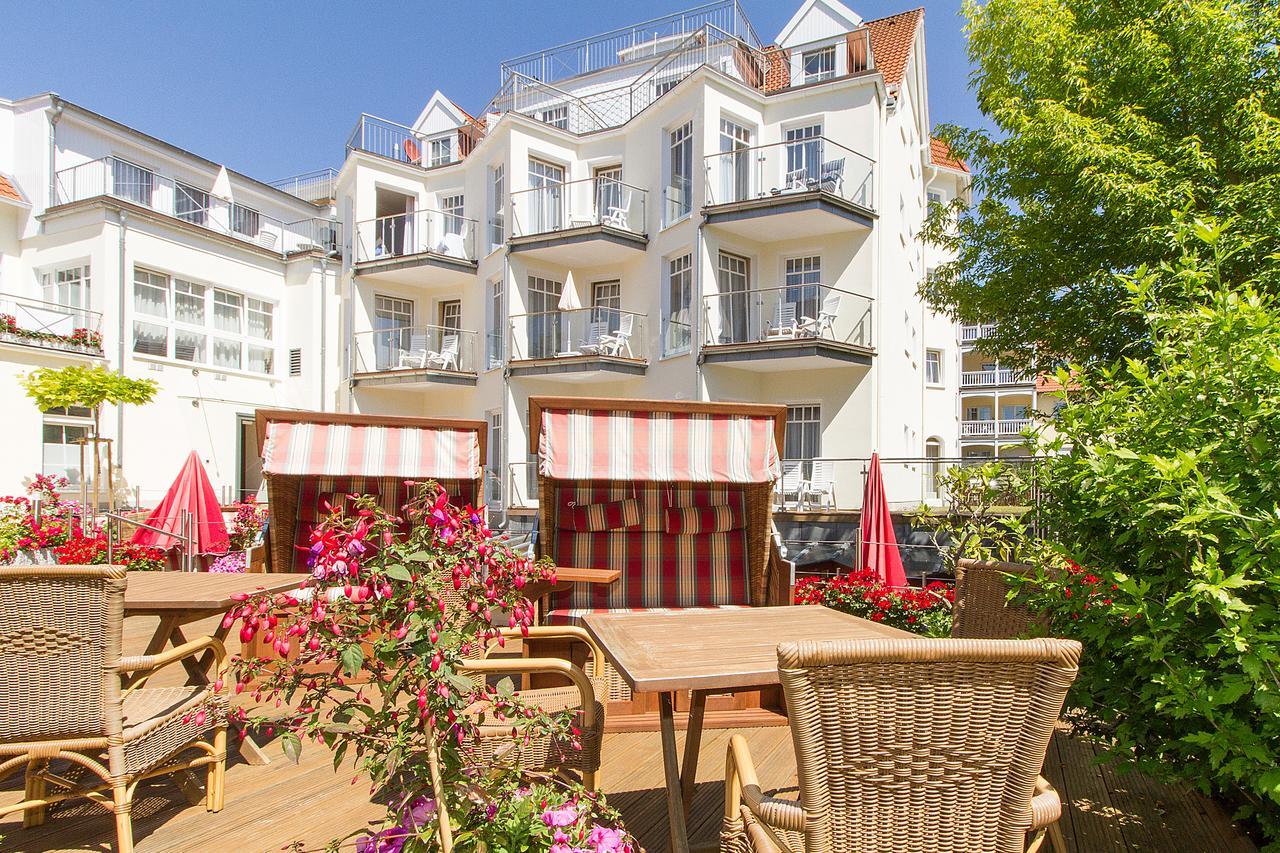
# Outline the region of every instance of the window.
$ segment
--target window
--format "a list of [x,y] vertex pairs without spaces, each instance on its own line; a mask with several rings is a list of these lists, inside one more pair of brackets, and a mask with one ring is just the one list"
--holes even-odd
[[787,418],[784,439],[784,460],[801,462],[801,478],[806,479],[812,475],[812,461],[821,456],[821,406],[816,404],[802,404],[787,406]]
[[445,300],[439,302],[437,308],[437,322],[440,327],[451,330],[461,330],[461,300]]
[[720,155],[717,159],[720,176],[718,189],[720,196],[716,201],[722,203],[741,201],[750,197],[751,156],[749,150],[751,145],[752,133],[750,129],[723,117],[720,121]]
[[499,278],[489,282],[486,303],[486,362],[489,369],[497,368],[502,365],[505,324],[505,314],[503,300],[503,279]]
[[500,511],[503,506],[502,489],[504,484],[503,469],[504,447],[502,441],[502,410],[491,410],[486,417],[488,423],[487,452],[485,493],[486,503],[491,511]]
[[822,124],[811,124],[790,128],[785,131],[786,143],[786,166],[785,189],[805,189],[817,184],[820,180],[823,152]]
[[664,355],[673,355],[689,351],[691,344],[692,254],[685,254],[668,260],[667,283],[664,293],[664,323],[663,346]]
[[718,257],[718,311],[720,327],[716,341],[722,344],[747,342],[751,339],[749,330],[752,326],[749,320],[749,297],[750,263],[747,258],[721,251]]
[[965,420],[972,421],[989,421],[993,420],[993,408],[990,406],[971,406],[966,406],[965,413]]
[[629,216],[629,204],[624,198],[624,188],[622,182],[622,168],[618,165],[613,166],[599,167],[593,170],[593,190],[596,222],[625,227]]
[[943,192],[938,190],[927,190],[928,209],[931,214],[935,209],[943,206],[945,202],[945,197]]
[[1025,404],[1005,404],[1001,406],[1001,420],[1026,420],[1029,416],[1029,406]]
[[80,485],[80,446],[78,442],[92,435],[92,413],[88,408],[73,406],[49,409],[43,413],[42,434],[42,473],[52,476],[64,476],[74,485]]
[[925,382],[930,385],[941,385],[943,382],[943,351],[935,349],[928,349],[925,353]]
[[454,138],[452,133],[437,137],[429,140],[429,166],[435,166],[445,165],[454,161]]
[[149,207],[152,205],[152,194],[155,176],[151,171],[123,160],[112,158],[112,195]]
[[527,358],[534,359],[555,357],[561,350],[561,314],[558,306],[563,290],[563,283],[536,276],[529,276],[527,283],[527,301],[529,313],[527,317]]
[[794,306],[796,321],[806,318],[815,319],[819,316],[822,297],[822,272],[820,255],[807,257],[789,258],[785,260],[785,287],[783,297],[783,302]]
[[464,230],[464,196],[459,194],[442,197],[441,204],[444,232],[448,234],[462,234]]
[[592,322],[607,324],[607,333],[611,334],[616,333],[620,325],[620,311],[621,307],[620,288],[620,281],[616,280],[593,282],[592,287]]
[[51,273],[45,273],[42,277],[42,287],[45,301],[65,307],[86,310],[90,309],[90,266],[86,264],[57,270]]
[[200,363],[205,363],[206,357],[207,335],[189,330],[183,329],[176,329],[174,333],[174,358],[178,360]]
[[201,326],[206,324],[205,308],[206,304],[206,288],[202,285],[179,279],[174,279],[174,290],[175,318],[178,322]]
[[252,337],[268,340],[272,339],[273,321],[273,307],[272,303],[250,297],[247,301],[247,333]]
[[530,157],[528,177],[530,192],[523,194],[528,198],[530,227],[528,233],[542,233],[562,228],[564,212],[563,203],[563,186],[565,179],[565,169],[561,166]]
[[231,209],[232,217],[232,228],[234,232],[252,238],[257,238],[260,228],[260,215],[258,211],[233,202]]
[[668,185],[666,189],[665,222],[671,224],[690,214],[692,209],[693,187],[693,123],[690,121],[670,132],[669,137],[667,170],[669,177]]
[[505,241],[505,213],[504,209],[506,200],[505,183],[505,171],[504,164],[499,164],[491,169],[491,189],[490,208],[491,212],[490,223],[490,251],[496,250]]
[[182,183],[175,182],[174,211],[176,217],[184,221],[202,226],[207,224],[207,214],[209,207],[209,193]]
[[682,78],[675,76],[666,76],[668,77],[656,78],[652,82],[655,100],[670,91],[678,85]]
[[567,130],[569,125],[569,113],[567,105],[561,104],[544,109],[540,111],[539,117],[541,121],[557,128]]
[[932,437],[926,440],[924,448],[924,455],[926,459],[925,468],[925,486],[927,497],[939,497],[941,493],[941,485],[940,480],[942,472],[942,465],[940,461],[942,454],[942,442],[940,438]]
[[236,334],[241,333],[243,299],[240,295],[222,290],[214,290],[214,325],[216,330]]
[[134,332],[134,352],[149,355],[168,356],[168,281],[166,276],[135,268],[134,277],[134,314],[157,318],[164,324],[135,319],[133,324]]
[[804,52],[802,56],[803,77],[805,84],[834,78],[836,71],[836,49],[833,44],[826,47]]
[[401,354],[409,350],[414,321],[414,304],[411,300],[375,295],[374,314],[374,352],[376,369],[381,370],[393,368],[399,364]]

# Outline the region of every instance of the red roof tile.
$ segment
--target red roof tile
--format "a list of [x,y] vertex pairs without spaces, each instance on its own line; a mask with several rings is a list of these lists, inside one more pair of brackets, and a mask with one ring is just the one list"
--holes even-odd
[[954,155],[948,144],[942,140],[930,137],[930,159],[933,164],[940,167],[969,172],[969,168],[965,162]]
[[865,22],[870,32],[873,56],[877,69],[881,71],[887,85],[895,85],[901,82],[919,23],[923,19],[924,9],[918,8],[890,16]]
[[25,199],[11,179],[4,174],[0,172],[0,198],[3,198],[19,202],[25,202]]

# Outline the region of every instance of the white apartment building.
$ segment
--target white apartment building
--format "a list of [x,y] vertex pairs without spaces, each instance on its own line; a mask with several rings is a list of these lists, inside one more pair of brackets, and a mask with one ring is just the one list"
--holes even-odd
[[966,459],[1026,457],[1029,453],[1024,434],[1030,428],[1041,430],[1062,403],[1061,388],[1056,379],[1048,375],[1032,376],[1001,364],[1000,359],[979,351],[978,344],[994,328],[989,325],[964,325],[960,327],[961,361],[960,388],[960,440],[961,456]]
[[[145,490],[164,488],[186,450],[199,449],[217,483],[229,492],[256,486],[252,435],[244,418],[259,406],[484,418],[490,423],[488,497],[505,510],[535,505],[526,400],[536,394],[787,403],[785,502],[794,504],[805,481],[817,505],[851,510],[860,504],[865,461],[876,449],[885,460],[960,457],[962,358],[956,325],[930,312],[917,295],[918,284],[941,259],[919,236],[930,203],[968,193],[968,172],[930,137],[923,10],[868,21],[834,0],[807,0],[774,39],[762,41],[735,0],[723,1],[509,60],[490,104],[470,112],[437,91],[410,125],[363,115],[350,135],[342,169],[267,186],[49,95],[0,105],[0,172],[11,178],[17,200],[0,200],[0,293],[39,323],[101,330],[102,352],[73,343],[0,335],[0,401],[13,413],[6,431],[23,451],[0,458],[0,491],[14,490],[25,473],[64,466],[81,413],[38,413],[17,388],[17,375],[35,366],[85,360],[162,382],[159,402],[108,417],[107,436],[123,436],[124,478]],[[890,499],[912,504],[927,496],[928,466],[915,461],[885,465]]]

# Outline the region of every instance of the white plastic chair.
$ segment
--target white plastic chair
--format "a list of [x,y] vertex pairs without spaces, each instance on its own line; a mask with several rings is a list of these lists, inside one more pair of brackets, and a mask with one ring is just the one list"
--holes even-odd
[[459,335],[444,335],[441,350],[425,353],[423,367],[438,367],[443,370],[458,370]]
[[787,171],[784,178],[784,191],[803,191],[808,189],[808,171],[804,168],[800,168]]
[[634,315],[628,314],[622,314],[619,320],[619,326],[616,332],[611,334],[601,334],[600,339],[600,352],[613,357],[620,357],[625,350],[627,358],[634,358],[629,342],[634,330]]
[[603,338],[607,335],[608,321],[591,321],[587,326],[585,339],[578,347],[579,351],[591,354],[599,354],[603,348]]
[[810,337],[821,338],[825,332],[833,332],[834,323],[839,311],[841,299],[841,294],[837,292],[827,293],[824,298],[817,318],[802,317],[797,326],[798,332]]
[[811,462],[811,470],[810,477],[801,483],[798,504],[802,503],[807,510],[815,500],[819,507],[834,509],[836,505],[834,491],[836,483],[833,474],[833,464],[831,460],[816,459]]
[[461,258],[465,258],[465,242],[462,234],[458,233],[445,233],[442,238],[437,248],[437,253],[451,257]]
[[845,163],[845,157],[823,163],[820,173],[818,187],[823,191],[838,194],[843,182],[843,174]]
[[797,337],[798,327],[796,313],[796,303],[780,301],[776,304],[774,320],[765,328],[765,338],[770,340],[775,339],[793,339]]
[[799,506],[802,481],[802,464],[799,460],[782,462],[783,475],[778,482],[777,488],[780,508],[786,510],[788,494],[795,496],[797,509]]
[[616,204],[608,205],[601,219],[602,224],[624,230],[631,230],[628,226],[628,214],[631,204],[631,189],[623,187]]
[[426,334],[412,333],[410,337],[410,345],[408,349],[401,351],[398,361],[398,367],[424,368],[430,354]]

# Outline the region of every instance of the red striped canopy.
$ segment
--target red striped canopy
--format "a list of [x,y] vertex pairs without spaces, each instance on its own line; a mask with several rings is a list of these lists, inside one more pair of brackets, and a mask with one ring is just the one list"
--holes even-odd
[[303,476],[363,476],[476,480],[480,475],[480,455],[477,432],[470,430],[420,427],[274,421],[267,423],[263,452],[263,471],[268,474]]
[[539,472],[546,477],[568,480],[625,480],[671,482],[741,483],[771,483],[781,474],[773,417],[713,413],[610,410],[543,409],[539,442]]

